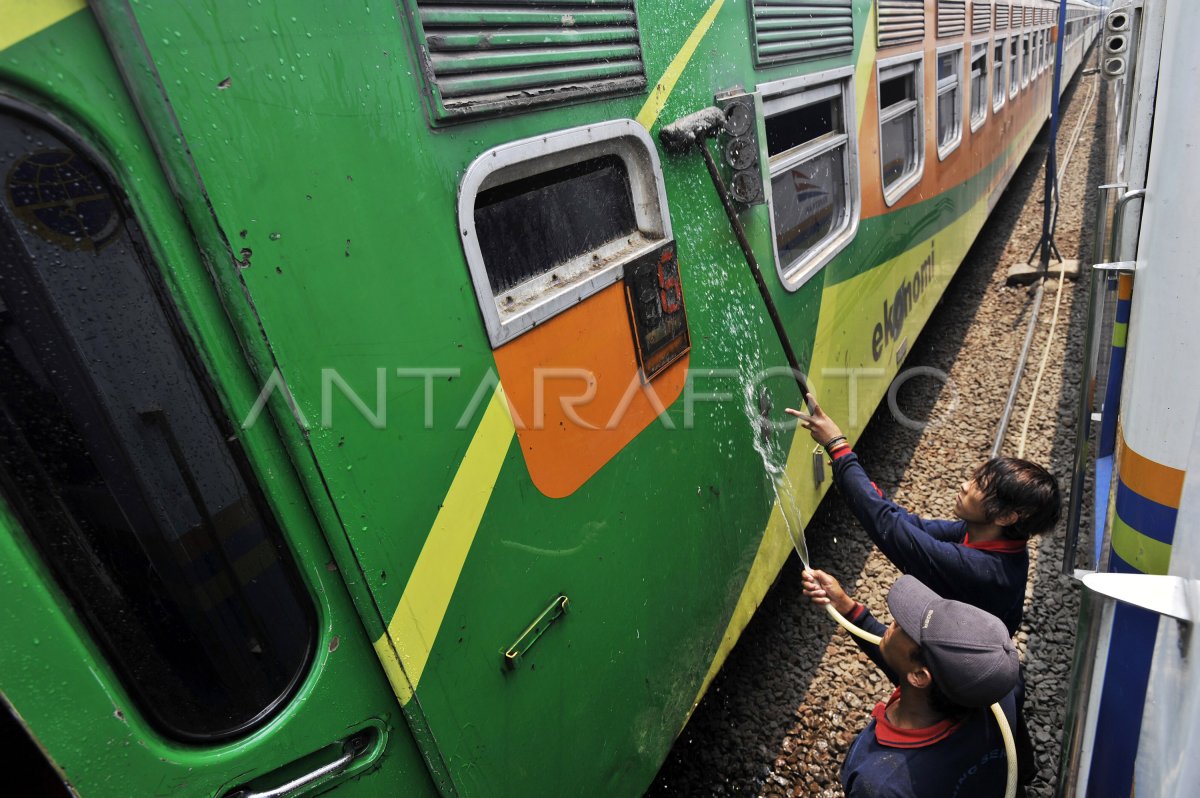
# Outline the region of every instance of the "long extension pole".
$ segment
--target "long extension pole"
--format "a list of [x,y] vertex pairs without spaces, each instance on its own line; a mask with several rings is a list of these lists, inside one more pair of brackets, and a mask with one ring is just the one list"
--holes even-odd
[[788,334],[764,279],[759,265],[751,247],[734,205],[708,146],[706,137],[700,137],[697,142],[708,170],[747,263],[754,278],[801,395],[801,400],[807,404],[807,397],[810,392],[806,379],[800,368]]

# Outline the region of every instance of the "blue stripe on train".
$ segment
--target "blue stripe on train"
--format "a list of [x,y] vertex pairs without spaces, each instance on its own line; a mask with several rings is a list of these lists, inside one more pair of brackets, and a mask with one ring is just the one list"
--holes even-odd
[[[1133,775],[1149,673],[1158,625],[1158,616],[1150,611],[1118,603],[1115,608],[1110,645],[1096,728],[1105,730],[1095,738],[1088,781],[1087,798],[1109,798],[1131,796],[1133,791]],[[1114,561],[1120,559],[1113,553]]]
[[1121,388],[1126,357],[1126,348],[1113,346],[1111,352],[1108,375],[1102,407],[1101,429],[1098,437],[1097,452],[1098,457],[1107,457],[1114,453]]
[[1157,541],[1168,544],[1172,543],[1178,510],[1154,501],[1139,494],[1118,480],[1116,499],[1116,514],[1130,527],[1144,535]]
[[1124,560],[1114,551],[1110,549],[1109,556],[1108,571],[1114,573],[1118,573],[1139,574],[1144,572]]
[[1130,317],[1131,299],[1118,299],[1116,306],[1115,322],[1119,323],[1128,323]]
[[1094,556],[1093,563],[1099,563],[1102,555],[1108,508],[1109,487],[1111,483],[1113,462],[1113,456],[1097,457],[1095,468],[1094,515]]

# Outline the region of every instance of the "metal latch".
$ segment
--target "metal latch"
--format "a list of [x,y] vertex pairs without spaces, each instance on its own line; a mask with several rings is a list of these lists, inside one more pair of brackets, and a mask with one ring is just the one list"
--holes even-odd
[[514,669],[519,666],[522,656],[526,654],[543,633],[557,620],[567,612],[569,603],[568,598],[564,595],[559,595],[522,633],[515,642],[510,645],[504,654],[505,665],[510,669]]

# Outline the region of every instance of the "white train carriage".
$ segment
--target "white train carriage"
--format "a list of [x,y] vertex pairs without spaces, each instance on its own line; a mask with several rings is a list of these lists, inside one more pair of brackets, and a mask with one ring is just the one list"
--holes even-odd
[[[1100,263],[1093,267],[1089,338],[1078,424],[1080,435],[1068,522],[1072,545],[1078,528],[1086,468],[1094,468],[1096,487],[1095,571],[1076,571],[1084,586],[1079,632],[1057,794],[1061,796],[1194,796],[1200,793],[1200,766],[1192,753],[1200,739],[1200,644],[1190,632],[1200,613],[1200,372],[1194,353],[1194,311],[1200,280],[1194,258],[1200,247],[1194,186],[1200,175],[1200,137],[1195,100],[1200,64],[1200,18],[1191,4],[1177,0],[1122,0],[1109,10],[1102,33],[1101,71],[1110,82],[1112,132],[1107,184],[1102,187],[1096,230]],[[1074,547],[1069,544],[1064,569],[1074,568]],[[1099,340],[1108,320],[1112,340]]]

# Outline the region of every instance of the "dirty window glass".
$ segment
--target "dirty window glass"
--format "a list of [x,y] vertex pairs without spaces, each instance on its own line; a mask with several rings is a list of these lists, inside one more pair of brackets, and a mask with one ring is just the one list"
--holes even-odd
[[1005,102],[1004,56],[1005,48],[1004,39],[995,42],[993,56],[993,109],[998,110]]
[[972,55],[970,85],[970,115],[972,130],[976,129],[986,119],[987,107],[988,77],[987,72],[987,48],[985,44],[972,45]]
[[476,199],[475,222],[479,243],[493,293],[499,294],[573,259],[637,232],[638,228],[627,169],[619,156],[607,155],[480,191]]
[[921,71],[919,59],[911,59],[903,63],[880,68],[879,79],[881,175],[885,200],[890,204],[896,201],[919,180],[922,169],[922,102],[920,92]]
[[828,151],[789,168],[782,173],[772,176],[772,194],[777,245],[780,261],[789,264],[798,260],[842,225],[847,213],[847,200],[845,192],[844,154],[838,149]]
[[766,145],[769,158],[771,210],[777,264],[787,286],[798,286],[846,245],[853,235],[858,213],[857,175],[851,171],[856,152],[846,108],[851,108],[848,81],[840,79],[796,85],[780,80],[777,93],[764,88]]
[[1019,58],[1019,39],[1014,35],[1009,41],[1010,56],[1009,63],[1010,91],[1010,97],[1015,97],[1019,89],[1020,81]]
[[962,112],[961,67],[962,49],[939,54],[937,60],[937,90],[936,111],[939,157],[944,157],[958,145],[961,140],[962,128]]
[[289,697],[307,668],[314,635],[314,611],[295,566],[184,339],[136,227],[106,176],[77,147],[18,116],[0,114],[0,479],[0,491],[51,570],[63,592],[145,716],[168,736],[194,741],[222,739],[260,724]]

